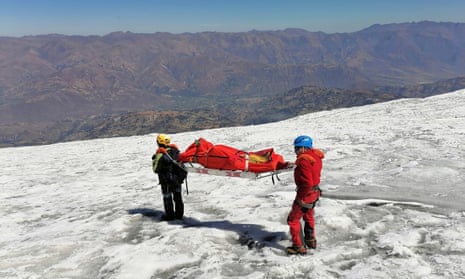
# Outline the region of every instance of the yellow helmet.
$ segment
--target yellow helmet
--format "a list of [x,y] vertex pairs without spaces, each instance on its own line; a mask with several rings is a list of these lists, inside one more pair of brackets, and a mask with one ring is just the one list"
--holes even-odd
[[157,143],[160,145],[169,145],[171,141],[170,137],[165,134],[159,134],[157,137]]

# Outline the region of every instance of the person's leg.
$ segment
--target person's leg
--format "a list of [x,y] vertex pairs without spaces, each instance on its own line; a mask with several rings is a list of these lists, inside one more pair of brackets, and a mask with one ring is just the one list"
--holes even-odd
[[173,195],[175,206],[175,218],[178,219],[182,219],[184,214],[184,205],[182,195],[182,188],[180,184],[177,188],[176,186],[175,193],[174,191]]
[[301,217],[302,219],[303,213],[300,207],[297,203],[293,203],[293,205],[291,211],[288,216],[287,222],[289,226],[290,231],[291,239],[293,246],[302,246],[302,240],[300,234],[301,226],[300,221]]
[[161,189],[162,189],[163,200],[165,213],[164,219],[167,220],[171,220],[175,218],[173,203],[173,196],[169,189],[168,185],[162,185]]
[[316,238],[314,222],[314,208],[310,208],[307,212],[306,211],[303,217],[305,223],[304,227],[304,231],[305,243],[308,248],[316,249]]

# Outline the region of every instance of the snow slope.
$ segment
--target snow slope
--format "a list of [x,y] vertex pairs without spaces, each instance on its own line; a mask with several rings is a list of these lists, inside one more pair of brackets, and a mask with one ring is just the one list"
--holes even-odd
[[298,135],[307,134],[313,137],[315,145],[326,153],[321,186],[325,193],[316,209],[316,226],[319,248],[306,256],[287,256],[282,249],[290,244],[286,218],[295,194],[292,173],[282,174],[275,186],[270,179],[252,180],[193,174],[188,177],[189,195],[185,195],[186,217],[184,221],[160,222],[162,199],[156,176],[151,171],[151,156],[155,149],[155,135],[92,140],[41,146],[0,149],[0,278],[426,278],[465,278],[465,250],[465,89],[425,99],[408,99],[367,106],[314,113],[271,124],[200,131],[171,135],[182,150],[199,137],[249,151],[272,147],[289,161],[294,160],[292,141]]

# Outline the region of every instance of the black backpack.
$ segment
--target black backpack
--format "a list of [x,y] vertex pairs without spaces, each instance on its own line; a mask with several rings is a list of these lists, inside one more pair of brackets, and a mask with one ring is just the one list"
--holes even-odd
[[177,161],[179,154],[180,153],[178,149],[172,147],[167,150],[168,155],[173,163],[172,168],[172,172],[175,176],[179,184],[182,184],[187,177],[187,173],[188,173],[183,164]]

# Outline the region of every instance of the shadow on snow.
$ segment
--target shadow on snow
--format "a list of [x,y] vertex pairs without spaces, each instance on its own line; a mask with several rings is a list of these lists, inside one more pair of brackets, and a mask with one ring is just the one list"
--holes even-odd
[[[212,228],[236,232],[239,237],[238,242],[242,245],[246,245],[250,249],[260,249],[264,247],[269,247],[282,250],[286,248],[279,244],[279,241],[288,239],[288,238],[285,232],[272,232],[264,230],[262,226],[254,224],[241,224],[233,223],[227,220],[215,221],[201,221],[194,218],[184,217],[183,220],[166,221],[170,224],[181,225],[184,227],[199,227]],[[127,210],[128,214],[134,215],[135,214],[140,214],[153,220],[154,221],[158,222],[162,221],[163,211],[147,208],[136,208]]]

